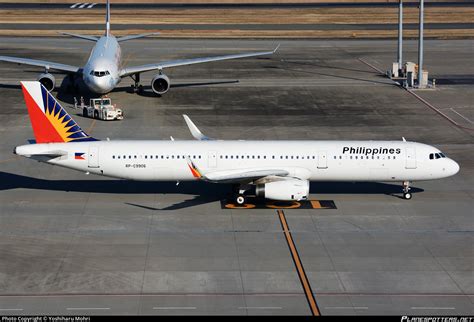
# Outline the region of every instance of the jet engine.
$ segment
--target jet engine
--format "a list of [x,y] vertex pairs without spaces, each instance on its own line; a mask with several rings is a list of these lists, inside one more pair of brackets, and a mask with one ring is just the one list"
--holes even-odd
[[294,200],[298,201],[303,199],[307,199],[309,194],[309,180],[304,180],[293,179],[287,180],[277,181],[261,184],[256,185],[256,196],[274,200],[280,200],[285,201]]
[[53,90],[55,87],[55,78],[52,74],[48,73],[43,73],[38,76],[37,81],[39,81],[49,92]]
[[160,95],[164,94],[169,90],[170,86],[170,81],[168,77],[164,74],[157,74],[159,75],[155,75],[151,82],[151,87],[154,93]]

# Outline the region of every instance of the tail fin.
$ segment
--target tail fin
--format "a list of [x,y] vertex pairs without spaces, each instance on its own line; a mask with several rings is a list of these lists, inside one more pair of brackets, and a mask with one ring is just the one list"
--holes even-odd
[[106,35],[107,37],[110,36],[110,4],[109,0],[107,0],[106,5]]
[[40,143],[92,141],[97,140],[86,134],[57,101],[46,89],[39,81],[23,81],[21,83],[25,101],[27,107],[36,141],[36,143]]

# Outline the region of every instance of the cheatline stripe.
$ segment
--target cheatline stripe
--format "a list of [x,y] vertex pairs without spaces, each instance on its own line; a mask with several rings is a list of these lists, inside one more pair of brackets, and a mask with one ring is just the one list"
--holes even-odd
[[315,298],[313,293],[297,250],[293,240],[292,235],[289,229],[283,210],[279,209],[277,211],[283,230],[288,245],[290,250],[291,255],[296,267],[298,275],[305,293],[306,298],[313,316],[319,316],[321,315]]

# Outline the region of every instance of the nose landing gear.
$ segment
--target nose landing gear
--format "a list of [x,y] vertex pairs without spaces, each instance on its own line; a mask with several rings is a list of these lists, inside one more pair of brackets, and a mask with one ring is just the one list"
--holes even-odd
[[404,181],[403,184],[403,196],[405,200],[410,200],[412,198],[412,194],[409,192],[411,188],[410,187],[410,182],[408,181]]

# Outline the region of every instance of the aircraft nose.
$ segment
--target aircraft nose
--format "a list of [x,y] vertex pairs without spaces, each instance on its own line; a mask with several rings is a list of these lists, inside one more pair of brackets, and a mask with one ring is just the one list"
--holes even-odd
[[444,161],[442,168],[443,173],[444,171],[445,177],[447,177],[452,176],[458,173],[460,169],[460,167],[458,163],[452,159],[446,158]]
[[455,161],[451,159],[450,159],[449,171],[452,174],[450,175],[454,175],[458,173],[460,169],[460,168],[459,164]]
[[105,77],[100,78],[96,77],[89,77],[87,82],[86,83],[90,89],[96,93],[103,94],[108,92],[112,89],[106,81]]

